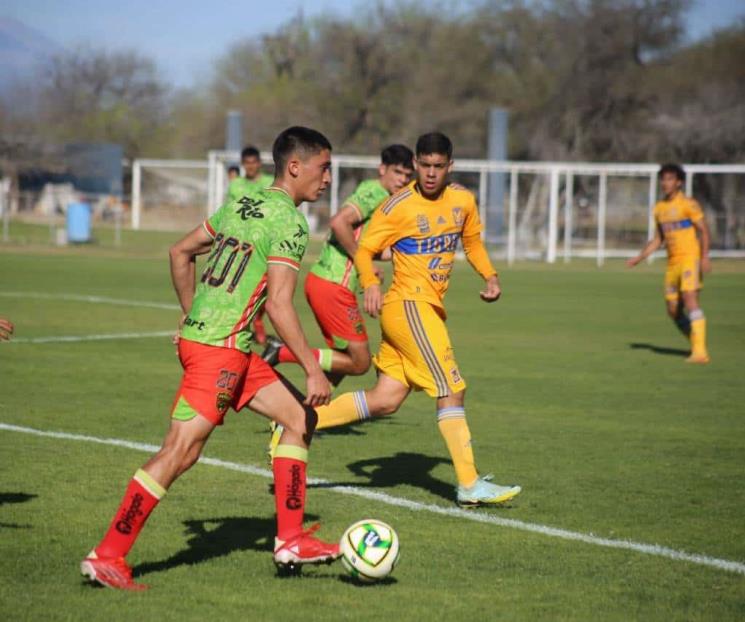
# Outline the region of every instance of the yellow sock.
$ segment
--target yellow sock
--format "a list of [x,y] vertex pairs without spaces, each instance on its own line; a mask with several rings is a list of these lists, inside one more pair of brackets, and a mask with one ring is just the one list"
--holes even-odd
[[695,355],[703,355],[707,354],[706,339],[706,320],[702,310],[698,309],[691,312],[689,316],[691,321],[691,330],[690,337],[692,352]]
[[465,410],[461,407],[447,407],[438,410],[438,426],[449,450],[459,484],[468,487],[472,486],[479,477],[475,467],[475,461],[472,447],[470,431],[465,418]]
[[322,406],[315,409],[318,415],[318,421],[316,429],[324,429],[367,420],[370,418],[370,415],[364,390],[351,393],[346,393],[333,400],[328,406]]

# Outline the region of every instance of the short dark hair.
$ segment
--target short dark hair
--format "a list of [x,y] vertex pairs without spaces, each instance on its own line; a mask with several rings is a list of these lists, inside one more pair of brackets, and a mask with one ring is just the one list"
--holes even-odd
[[238,166],[232,165],[230,166],[229,166],[228,170],[229,174],[231,172],[238,174],[240,173],[240,170]]
[[661,166],[658,173],[658,178],[662,178],[663,175],[668,174],[674,174],[679,181],[685,181],[686,175],[684,170],[679,164],[673,163],[666,163]]
[[408,147],[402,144],[392,144],[383,149],[381,153],[381,163],[387,166],[394,165],[399,165],[413,170],[413,160],[414,154]]
[[241,152],[241,160],[252,157],[260,158],[260,152],[255,146],[249,145],[244,148]]
[[452,142],[447,136],[440,132],[432,132],[420,136],[417,141],[416,146],[416,153],[417,157],[422,155],[437,154],[446,155],[449,161],[452,158],[453,148]]
[[289,157],[296,152],[301,159],[317,154],[326,149],[332,151],[332,146],[328,139],[321,133],[313,129],[301,126],[294,126],[286,129],[278,135],[274,142],[272,151],[276,174],[282,176]]

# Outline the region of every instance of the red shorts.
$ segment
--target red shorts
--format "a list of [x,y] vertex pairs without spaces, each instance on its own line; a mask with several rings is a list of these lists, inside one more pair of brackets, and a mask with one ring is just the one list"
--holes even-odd
[[368,340],[364,320],[358,306],[355,294],[345,287],[322,278],[312,273],[308,273],[305,282],[305,291],[306,297],[326,341],[331,348],[340,349],[346,349],[350,341],[364,342]]
[[204,417],[215,425],[221,425],[229,406],[237,411],[245,407],[261,388],[279,380],[279,374],[256,354],[243,352],[239,350],[215,346],[211,346],[188,340],[180,339],[178,348],[179,358],[184,370],[182,380],[174,401],[171,416],[176,419],[187,420],[198,414]]

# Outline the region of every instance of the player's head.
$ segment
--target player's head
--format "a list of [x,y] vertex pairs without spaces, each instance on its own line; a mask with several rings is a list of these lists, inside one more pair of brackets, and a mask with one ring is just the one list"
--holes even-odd
[[448,175],[452,168],[452,162],[453,144],[447,136],[439,132],[430,132],[419,137],[416,144],[416,153],[415,164],[419,188],[423,195],[429,197],[435,197],[440,194],[448,182]]
[[273,154],[276,178],[282,181],[284,185],[292,188],[295,198],[301,201],[316,201],[331,182],[331,154],[332,146],[326,137],[318,131],[303,126],[293,126],[283,131],[275,140],[273,147]]
[[413,153],[407,146],[400,144],[394,144],[385,148],[381,153],[381,163],[379,166],[379,179],[381,184],[388,192],[392,194],[398,191],[410,181],[413,171]]
[[669,197],[677,193],[682,187],[685,180],[685,172],[680,165],[673,163],[666,163],[659,169],[658,176],[662,190],[665,196]]
[[253,179],[259,175],[261,168],[261,160],[259,151],[256,147],[248,145],[241,151],[241,163],[244,169],[246,178]]
[[238,166],[233,165],[228,168],[227,175],[228,173],[228,179],[231,181],[239,176],[240,172],[240,170]]

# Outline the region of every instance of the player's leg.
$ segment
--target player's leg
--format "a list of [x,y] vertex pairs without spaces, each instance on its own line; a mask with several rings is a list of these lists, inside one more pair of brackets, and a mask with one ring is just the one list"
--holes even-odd
[[668,265],[665,275],[665,296],[666,310],[668,315],[683,335],[688,339],[690,335],[690,322],[681,293],[681,281],[682,271],[679,263]]
[[[345,375],[362,375],[369,369],[371,360],[365,324],[358,306],[356,296],[344,286],[331,282],[309,273],[305,282],[306,297],[329,348],[315,351],[321,366],[335,385],[338,385]],[[271,364],[298,362],[290,350],[276,339],[271,341],[261,356]]]
[[81,564],[81,572],[90,579],[107,586],[125,589],[145,589],[144,585],[133,583],[130,569],[124,559],[131,549],[150,515],[173,482],[197,461],[204,445],[215,426],[205,418],[198,415],[188,421],[172,420],[161,449],[134,474],[127,487],[123,498],[104,537]]
[[282,433],[275,451],[272,465],[274,475],[275,503],[277,519],[277,533],[274,549],[275,562],[283,567],[299,564],[329,562],[339,556],[339,544],[323,542],[311,536],[318,526],[304,532],[303,525],[306,491],[306,477],[308,450],[316,422],[316,415],[312,408],[306,407],[299,401],[303,398],[286,379],[281,378],[258,389],[248,403],[249,408],[275,421]]
[[706,319],[699,303],[699,294],[702,287],[699,262],[697,258],[689,258],[680,263],[680,287],[681,295],[691,326],[690,332],[691,354],[687,361],[691,363],[709,363],[709,357],[706,344]]

